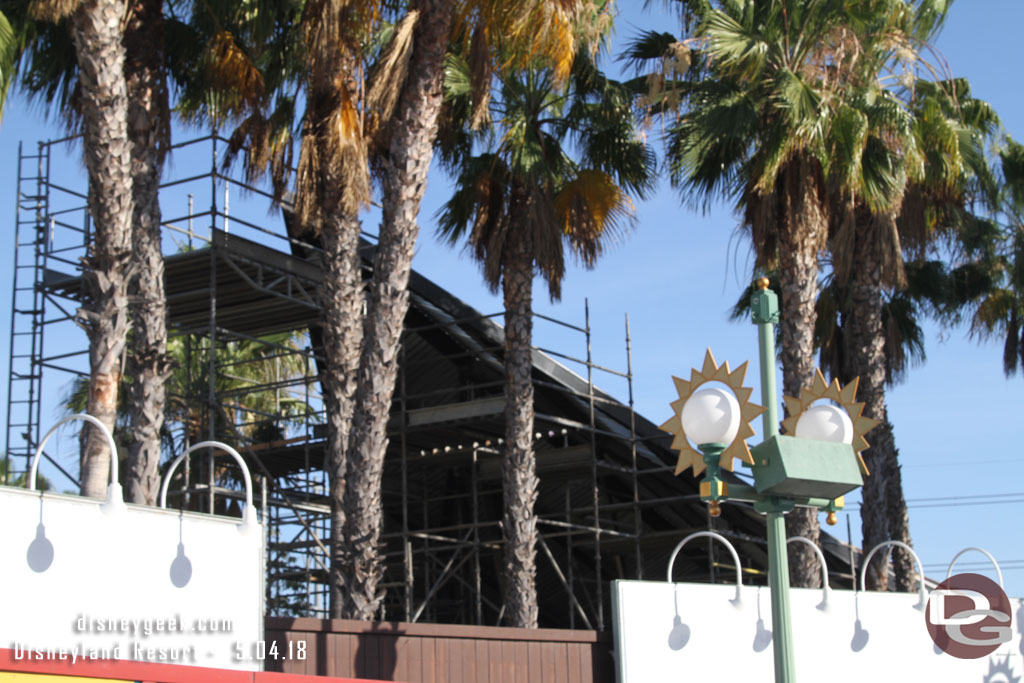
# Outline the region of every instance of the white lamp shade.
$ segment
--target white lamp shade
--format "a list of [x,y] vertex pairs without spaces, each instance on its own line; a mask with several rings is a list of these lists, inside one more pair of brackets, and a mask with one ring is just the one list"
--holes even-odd
[[684,405],[681,414],[681,422],[687,437],[697,445],[712,443],[730,444],[736,437],[740,426],[741,414],[737,399],[732,393],[717,387],[709,387],[698,391],[691,395]]
[[852,444],[854,433],[852,421],[844,409],[830,404],[823,404],[810,407],[802,413],[796,425],[795,436],[802,438],[814,439],[839,443]]

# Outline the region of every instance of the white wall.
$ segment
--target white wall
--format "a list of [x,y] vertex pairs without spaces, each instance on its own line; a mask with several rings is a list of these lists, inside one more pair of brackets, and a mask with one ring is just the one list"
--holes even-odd
[[[261,662],[245,658],[263,637],[263,558],[262,529],[256,524],[243,533],[234,519],[130,505],[119,514],[107,514],[97,500],[0,486],[0,588],[4,595],[0,608],[0,648],[58,650],[65,647],[66,655],[89,656],[89,648],[100,648],[120,658],[246,670],[261,670]],[[80,623],[81,617],[105,620],[137,620],[120,633],[99,630],[100,625]],[[46,552],[39,553],[40,543],[33,544],[40,521],[53,550],[52,561],[46,568]],[[172,564],[177,556],[179,541],[189,562],[178,561],[174,578],[181,586],[172,583]],[[209,632],[210,627],[225,628],[211,621],[230,621],[230,632]],[[185,628],[188,632],[170,632],[172,618],[176,629]],[[180,568],[190,562],[191,574]]]
[[[766,587],[743,587],[739,609],[731,605],[736,586],[658,582],[616,581],[613,585],[614,628],[620,683],[654,683],[662,681],[743,681],[747,683],[774,682],[773,647],[765,632],[772,629],[770,594]],[[1021,600],[1012,599],[1014,637],[991,656],[976,660],[961,660],[937,650],[928,634],[923,612],[915,608],[919,595],[832,591],[827,612],[815,608],[822,600],[822,590],[792,589],[791,604],[797,680],[862,683],[866,680],[947,682],[1014,683],[1024,674]]]

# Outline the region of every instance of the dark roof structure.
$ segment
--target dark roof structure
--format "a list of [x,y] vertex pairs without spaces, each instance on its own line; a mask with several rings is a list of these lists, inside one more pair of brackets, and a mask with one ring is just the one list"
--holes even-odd
[[[391,618],[460,623],[499,623],[501,611],[501,441],[504,429],[503,328],[415,271],[410,282],[411,301],[402,341],[400,374],[391,417],[383,486],[385,551],[387,557],[385,614]],[[714,528],[730,539],[739,551],[746,583],[763,583],[767,569],[763,518],[747,505],[726,503],[722,517],[711,520],[689,472],[674,477],[675,457],[668,434],[593,384],[602,369],[583,357],[575,362],[590,380],[550,355],[534,349],[536,457],[540,486],[536,509],[539,517],[538,580],[542,626],[605,628],[610,617],[608,581],[618,578],[662,578],[672,548],[689,533]],[[286,329],[317,328],[320,320],[315,295],[320,276],[319,265],[234,235],[213,231],[209,247],[167,258],[168,297],[172,327],[196,335],[214,333],[219,341],[259,338]],[[288,606],[284,611],[320,613],[325,609],[325,572],[309,555],[324,555],[305,526],[318,530],[320,542],[327,545],[326,515],[328,511],[321,431],[314,428],[306,438],[248,444],[254,472],[264,472],[276,485],[267,507],[276,527],[278,562],[271,562],[272,608]],[[702,543],[689,545],[676,562],[676,580],[733,581],[734,567],[725,549]],[[834,572],[848,573],[843,552],[831,554]],[[373,260],[373,244],[364,243],[363,258],[367,275]],[[231,399],[216,395],[211,403],[224,404]],[[305,590],[306,601],[293,600]]]

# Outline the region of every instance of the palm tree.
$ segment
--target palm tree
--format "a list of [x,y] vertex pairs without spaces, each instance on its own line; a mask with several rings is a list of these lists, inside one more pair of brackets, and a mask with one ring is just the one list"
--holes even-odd
[[[518,65],[533,57],[550,58],[557,79],[567,78],[577,44],[595,42],[610,20],[607,0],[515,0],[481,1],[421,0],[413,6],[419,12],[404,81],[394,92],[393,116],[381,116],[375,138],[380,142],[373,159],[380,176],[382,195],[382,222],[373,273],[369,288],[347,461],[346,497],[344,507],[347,554],[343,557],[354,618],[370,619],[383,595],[376,590],[383,571],[378,545],[382,526],[380,487],[387,441],[386,430],[397,373],[400,335],[409,300],[407,288],[418,229],[417,214],[425,190],[442,103],[442,81],[445,51],[451,41],[469,45],[475,68],[472,80],[477,94],[488,93],[495,64]],[[576,31],[578,16],[589,20],[589,32]],[[482,109],[485,96],[474,104],[478,112]]]
[[127,500],[139,504],[156,505],[159,489],[159,465],[161,458],[161,431],[165,417],[165,382],[171,369],[171,359],[167,351],[167,313],[164,289],[164,263],[162,250],[159,190],[164,158],[170,142],[170,115],[165,72],[163,0],[133,0],[124,33],[126,83],[129,100],[128,116],[134,212],[132,223],[132,262],[133,276],[130,289],[133,333],[127,358],[134,379],[130,391],[131,440],[126,463]]
[[[550,68],[536,66],[500,75],[500,96],[490,109],[500,141],[492,151],[462,159],[454,196],[441,208],[438,232],[453,244],[466,239],[470,251],[482,265],[485,282],[496,292],[501,287],[505,308],[505,449],[502,468],[505,509],[503,518],[505,619],[511,626],[536,628],[538,615],[535,581],[536,516],[534,510],[538,484],[533,447],[532,320],[532,291],[535,272],[545,279],[552,299],[558,299],[565,269],[564,252],[566,245],[585,267],[593,267],[607,242],[624,226],[632,207],[629,194],[642,198],[653,184],[653,158],[634,130],[628,90],[600,74],[585,54],[577,54],[571,81],[559,87]],[[466,63],[451,59],[446,84],[451,99],[468,98],[472,91]],[[577,160],[571,156],[571,148],[579,151]]]
[[[56,22],[67,17],[77,59],[79,100],[84,124],[83,149],[89,180],[89,208],[95,232],[83,275],[86,300],[78,316],[89,337],[90,385],[88,412],[112,430],[116,417],[118,389],[123,371],[122,358],[129,326],[128,291],[131,259],[133,202],[131,164],[131,142],[128,136],[128,103],[121,22],[126,13],[125,3],[117,0],[82,0],[75,2],[56,0],[36,0],[31,7],[36,19]],[[82,495],[94,497],[105,496],[111,455],[104,440],[97,430],[88,429],[81,469]]]
[[[168,355],[158,192],[164,158],[170,144],[170,112],[168,100],[168,75],[172,75],[181,93],[181,110],[186,117],[196,118],[194,100],[227,102],[253,96],[246,80],[245,55],[235,47],[224,27],[238,25],[237,17],[213,15],[214,8],[205,4],[202,11],[190,11],[187,5],[183,7],[189,23],[164,16],[163,0],[134,0],[128,5],[124,23],[125,75],[129,106],[127,130],[130,142],[133,204],[129,304],[133,330],[127,361],[135,381],[129,385],[132,441],[127,460],[125,488],[130,502],[154,504],[159,482],[160,434],[165,415],[166,383],[172,358]],[[19,14],[23,49],[29,54],[24,66],[23,87],[40,100],[55,102],[70,128],[80,128],[82,111],[76,85],[79,75],[75,55],[68,49],[66,20],[57,25],[28,21],[24,8],[11,8]],[[220,106],[216,114],[222,116],[231,108]],[[169,30],[174,39],[165,43],[165,30]],[[229,89],[234,99],[222,96]],[[266,16],[262,10],[248,14]]]
[[[293,391],[265,388],[269,385],[300,385],[310,374],[301,351],[307,344],[304,335],[293,333],[278,333],[255,339],[237,340],[219,343],[211,350],[207,338],[201,335],[179,335],[169,339],[167,345],[171,368],[165,384],[168,397],[165,410],[166,418],[159,435],[162,454],[172,454],[208,437],[208,420],[215,407],[207,404],[211,383],[216,395],[231,397],[221,402],[228,424],[217,421],[214,439],[231,442],[240,437],[251,442],[266,441],[278,429],[306,424],[315,411]],[[138,380],[129,372],[123,377],[113,435],[121,451],[129,451],[133,437],[131,426],[132,415],[131,386]],[[89,387],[84,377],[79,377],[72,384],[62,404],[65,415],[83,412],[87,408]],[[216,371],[212,383],[210,378],[211,354]],[[130,476],[122,468],[123,478]]]
[[999,153],[1002,176],[1001,190],[996,200],[996,209],[1004,224],[984,248],[987,269],[993,278],[992,284],[977,301],[971,321],[971,333],[979,338],[1001,337],[1003,341],[1003,366],[1006,377],[1014,376],[1019,368],[1024,368],[1024,146],[1008,138],[1004,147]]
[[[923,43],[942,24],[945,2],[897,0],[852,4],[778,0],[771,2],[708,3],[683,1],[684,18],[700,22],[692,43],[671,43],[671,36],[648,33],[627,56],[636,63],[656,55],[654,46],[673,47],[677,63],[681,45],[703,48],[685,56],[682,83],[674,77],[671,88],[661,80],[655,107],[671,105],[670,95],[679,98],[686,109],[670,133],[670,160],[674,182],[706,202],[715,193],[736,199],[752,237],[759,268],[778,268],[782,316],[780,335],[785,394],[794,395],[809,382],[813,361],[818,255],[830,233],[840,266],[858,265],[837,274],[847,297],[861,304],[847,324],[859,328],[846,348],[857,373],[872,373],[860,386],[884,421],[884,363],[880,320],[882,282],[896,283],[903,277],[895,223],[908,181],[922,163],[911,130],[913,120],[899,96],[912,84]],[[817,585],[816,565],[809,548],[790,550],[792,580],[798,585]],[[798,510],[787,518],[787,533],[818,538],[815,511]],[[876,504],[866,514],[879,516],[865,527],[887,529],[886,507]],[[884,470],[868,487],[875,491],[891,478]],[[876,433],[875,444],[886,441]]]
[[[0,458],[0,481],[2,481],[8,486],[21,488],[26,486],[28,479],[28,472],[20,472],[16,475],[11,472],[11,467],[10,456],[5,453]],[[37,472],[35,489],[39,491],[49,491],[53,489],[52,483],[45,477],[41,473]]]
[[[795,396],[812,381],[819,250],[824,246],[830,214],[826,176],[829,169],[828,138],[858,67],[856,45],[868,20],[846,5],[795,0],[774,0],[767,2],[722,3],[718,10],[705,3],[692,3],[687,15],[700,21],[696,34],[700,47],[697,70],[685,92],[684,111],[670,131],[669,160],[673,184],[705,203],[715,194],[735,199],[751,232],[759,267],[778,268],[781,305],[780,335],[784,393]],[[791,577],[795,585],[816,586],[820,580],[813,552],[801,548],[790,550]],[[787,533],[818,540],[816,511],[800,508],[787,515]]]
[[[999,121],[986,103],[973,99],[965,81],[917,83],[904,115],[880,117],[890,124],[871,128],[860,159],[861,177],[851,195],[865,197],[847,218],[848,224],[835,230],[831,244],[836,276],[845,289],[843,375],[860,377],[859,395],[866,405],[864,414],[880,421],[864,459],[872,472],[863,489],[862,526],[865,549],[890,538],[911,544],[893,430],[887,418],[885,391],[888,364],[884,349],[887,332],[883,312],[887,293],[905,285],[903,250],[921,256],[943,233],[950,234],[956,222],[960,222],[973,185],[985,181],[984,143]],[[945,12],[939,12],[921,26],[911,14],[904,23],[904,33],[925,44],[941,24]],[[912,591],[915,577],[911,555],[899,548],[894,553],[898,588]],[[872,583],[879,589],[887,587],[887,570],[871,571]],[[870,189],[889,187],[872,199]]]

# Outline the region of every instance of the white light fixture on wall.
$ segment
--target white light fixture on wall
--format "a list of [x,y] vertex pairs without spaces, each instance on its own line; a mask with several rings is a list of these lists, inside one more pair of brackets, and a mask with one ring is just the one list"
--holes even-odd
[[29,473],[28,486],[29,490],[36,490],[36,479],[40,457],[46,444],[59,427],[70,421],[77,420],[85,421],[99,429],[106,441],[111,454],[109,467],[110,479],[107,489],[107,498],[100,508],[107,514],[119,514],[125,509],[122,488],[119,483],[118,460],[117,456],[118,450],[111,433],[103,423],[89,414],[80,413],[65,417],[52,426],[46,433],[36,450],[32,460]]
[[239,532],[247,534],[258,528],[259,524],[253,504],[253,489],[251,475],[247,465],[238,451],[223,442],[215,441],[204,441],[193,445],[176,458],[171,464],[163,478],[159,498],[159,506],[166,509],[166,499],[168,487],[172,476],[179,464],[194,451],[204,448],[212,448],[224,451],[234,459],[241,469],[245,486],[245,505],[242,522],[238,526]]

